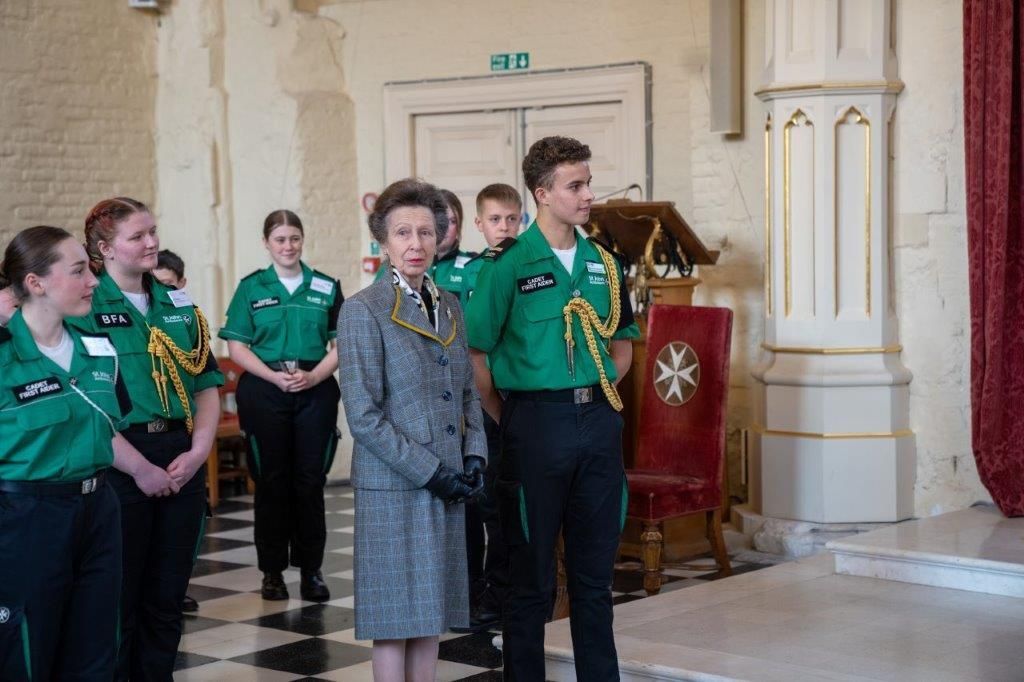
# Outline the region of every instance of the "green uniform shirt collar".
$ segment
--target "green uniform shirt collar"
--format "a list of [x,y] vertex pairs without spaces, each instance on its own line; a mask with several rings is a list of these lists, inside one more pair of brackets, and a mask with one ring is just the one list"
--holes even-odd
[[[272,262],[268,267],[261,272],[259,276],[259,282],[264,285],[270,286],[275,284],[279,284],[283,287],[284,285],[280,283],[280,278],[275,269]],[[300,260],[300,265],[302,272],[302,283],[295,291],[292,295],[296,294],[309,286],[313,275],[313,270]]]
[[[531,225],[521,236],[518,241],[526,247],[525,262],[534,262],[546,259],[556,260],[555,254],[535,220]],[[585,260],[592,260],[600,262],[600,256],[591,242],[580,235],[578,230],[574,229],[577,250],[570,279],[574,282],[583,271],[583,264]]]
[[43,356],[30,332],[22,315],[22,311],[19,308],[11,318],[7,326],[12,336],[12,342],[19,359],[22,361],[34,360],[42,358]]
[[[45,356],[41,352],[22,315],[22,311],[18,309],[12,317],[7,325],[15,351],[20,361],[42,360]],[[63,324],[64,329],[71,337],[74,348],[72,356],[72,364],[68,371],[74,373],[80,362],[80,357],[87,354],[78,333],[67,324]]]

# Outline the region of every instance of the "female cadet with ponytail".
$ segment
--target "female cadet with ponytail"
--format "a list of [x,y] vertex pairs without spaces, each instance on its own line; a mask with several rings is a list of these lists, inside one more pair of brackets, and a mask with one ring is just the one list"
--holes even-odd
[[0,332],[0,614],[0,680],[65,679],[107,681],[113,678],[117,651],[118,601],[121,579],[120,509],[114,492],[106,484],[108,466],[125,466],[111,448],[116,424],[131,407],[119,376],[117,357],[107,338],[83,334],[64,324],[64,318],[88,313],[96,283],[82,246],[62,228],[38,226],[19,232],[5,250],[0,286],[21,303]]
[[267,600],[289,599],[282,573],[290,564],[301,569],[300,595],[305,600],[322,602],[331,598],[321,572],[326,540],[325,512],[323,490],[338,442],[336,422],[340,392],[333,374],[338,362],[336,354],[327,350],[334,344],[334,330],[343,298],[338,280],[310,268],[301,261],[304,232],[298,216],[286,209],[271,212],[264,221],[263,240],[272,262],[269,267],[255,271],[241,280],[228,308],[226,322],[218,335],[228,342],[230,357],[245,370],[239,381],[236,396],[241,427],[249,437],[250,470],[255,478],[255,540],[260,570],[264,573],[261,594]]
[[[224,382],[211,351],[206,320],[184,291],[163,286],[149,273],[156,265],[159,246],[154,218],[143,203],[124,197],[101,201],[90,212],[85,221],[86,248],[91,259],[99,266],[99,281],[89,314],[72,322],[88,333],[106,335],[117,350],[123,376],[135,403],[124,428],[114,441],[115,452],[127,462],[127,476],[116,472],[109,477],[122,507],[123,565],[122,626],[117,679],[170,681],[182,629],[182,605],[205,520],[204,463],[216,432],[220,409],[217,387]],[[152,465],[160,474],[149,479],[131,475]]]

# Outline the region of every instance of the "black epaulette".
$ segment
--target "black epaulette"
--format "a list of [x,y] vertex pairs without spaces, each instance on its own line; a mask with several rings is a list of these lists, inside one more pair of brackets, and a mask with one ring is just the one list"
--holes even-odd
[[473,254],[466,262],[467,266],[469,263],[481,258],[486,257],[488,251],[482,252]]
[[628,272],[630,265],[628,257],[624,254],[615,251],[609,244],[598,238],[593,236],[589,236],[588,240],[600,248],[606,251],[616,259],[624,272]]
[[5,343],[9,341],[13,338],[11,333],[6,326],[0,326],[0,344]]
[[242,278],[242,281],[252,278],[258,275],[264,271],[264,269],[257,269]]
[[506,252],[512,248],[517,243],[517,239],[513,237],[508,237],[498,244],[490,248],[486,253],[484,257],[491,261],[495,261],[499,258]]

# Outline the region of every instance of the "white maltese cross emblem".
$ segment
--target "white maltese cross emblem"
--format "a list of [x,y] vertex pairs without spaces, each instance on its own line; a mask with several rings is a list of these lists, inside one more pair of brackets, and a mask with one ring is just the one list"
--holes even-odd
[[691,347],[681,341],[674,341],[663,347],[656,358],[655,366],[654,387],[660,399],[670,406],[679,406],[690,400],[696,392],[700,379],[700,370],[699,359]]

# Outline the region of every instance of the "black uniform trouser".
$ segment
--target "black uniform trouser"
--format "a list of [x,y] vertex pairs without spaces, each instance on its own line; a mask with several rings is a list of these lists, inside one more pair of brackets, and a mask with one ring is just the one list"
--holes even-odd
[[483,581],[501,596],[508,587],[508,554],[501,534],[496,491],[496,483],[500,469],[501,455],[500,437],[498,424],[485,412],[483,418],[488,447],[488,461],[484,476],[484,495],[475,503],[466,505],[466,535],[470,585]]
[[255,541],[260,569],[265,572],[283,572],[290,564],[306,571],[318,571],[322,564],[326,539],[325,507],[323,494],[327,472],[333,462],[338,442],[337,420],[340,392],[336,380],[332,377],[309,389],[298,393],[284,393],[273,384],[246,372],[240,379],[236,394],[241,428],[248,435],[249,467],[255,482]]
[[109,681],[113,677],[117,651],[118,625],[118,596],[121,585],[121,555],[120,510],[115,493],[105,484],[92,493],[55,496],[0,492],[0,680],[82,680]]
[[[182,605],[205,524],[206,503],[205,488],[205,467],[201,465],[193,477],[177,494],[166,497],[146,497],[129,476],[116,472],[111,474],[111,482],[121,501],[123,549],[122,627],[117,679],[135,682],[146,680],[170,681],[182,632]],[[186,430],[146,434],[123,432],[124,437],[155,465],[165,468],[180,454],[191,449],[191,438]]]
[[545,621],[550,614],[555,546],[559,530],[563,532],[572,635],[577,679],[591,682],[619,680],[617,658],[612,631],[612,596],[613,568],[621,531],[625,480],[621,447],[623,420],[598,393],[595,402],[583,404],[548,402],[519,398],[512,394],[504,403],[501,426],[502,466],[499,488],[502,527],[510,558],[510,588],[505,604],[503,627],[504,679],[528,682],[545,679],[543,645]]

